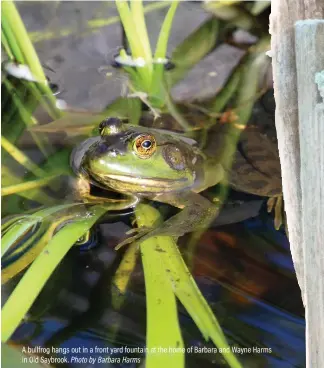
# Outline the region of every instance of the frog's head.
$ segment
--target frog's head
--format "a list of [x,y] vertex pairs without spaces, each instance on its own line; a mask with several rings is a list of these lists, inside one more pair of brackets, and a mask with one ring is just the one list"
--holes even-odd
[[95,183],[101,186],[111,188],[119,192],[148,194],[155,193],[170,192],[192,187],[196,178],[195,166],[197,159],[195,151],[187,141],[169,132],[164,132],[148,128],[124,124],[119,120],[114,118],[106,120],[100,124],[99,129],[101,136],[90,145],[83,154],[79,169]]

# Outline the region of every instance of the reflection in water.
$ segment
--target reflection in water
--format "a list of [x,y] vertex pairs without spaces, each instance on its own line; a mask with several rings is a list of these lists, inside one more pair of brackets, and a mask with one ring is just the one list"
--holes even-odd
[[[251,348],[251,353],[244,354],[240,357],[244,367],[303,367],[305,363],[305,332],[304,311],[294,271],[287,239],[284,232],[274,230],[273,222],[264,209],[260,216],[234,224],[217,227],[206,232],[196,248],[192,264],[192,271],[200,288],[216,314],[231,344],[244,348]],[[121,253],[114,252],[114,247],[118,241],[118,228],[121,235],[125,232],[125,224],[119,223],[101,225],[101,244],[87,252],[73,249],[59,267],[35,303],[28,318],[19,328],[13,336],[12,342],[21,345],[69,348],[72,357],[72,348],[85,347],[89,352],[77,353],[78,357],[89,356],[122,358],[125,354],[121,353],[105,354],[99,352],[108,347],[145,347],[146,312],[145,307],[145,287],[140,261],[136,268],[124,304],[120,310],[114,310],[111,304],[111,279],[120,261]],[[193,346],[197,348],[214,346],[205,342],[194,323],[183,308],[179,305],[181,326],[186,347]],[[224,367],[219,354],[200,353],[187,354],[186,367]],[[136,367],[135,363],[119,362],[117,358],[111,366],[118,367]],[[183,238],[180,246],[186,258],[186,238]],[[88,367],[87,363],[75,362],[67,366]],[[126,354],[131,357],[144,357],[141,352]],[[103,365],[97,361],[92,366],[98,367]],[[90,353],[90,348],[96,349],[97,353]]]

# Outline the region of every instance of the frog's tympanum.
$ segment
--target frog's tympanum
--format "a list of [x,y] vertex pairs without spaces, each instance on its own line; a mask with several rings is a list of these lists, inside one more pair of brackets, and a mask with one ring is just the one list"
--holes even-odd
[[[170,204],[183,210],[159,226],[150,230],[144,229],[125,242],[140,238],[140,242],[152,236],[163,235],[178,237],[188,232],[206,227],[217,213],[218,209],[213,203],[199,194],[203,190],[220,182],[224,176],[224,171],[222,167],[215,159],[207,156],[195,146],[195,141],[172,132],[126,124],[115,118],[111,118],[102,122],[99,126],[100,136],[87,139],[74,149],[71,158],[71,165],[75,173],[79,176],[78,191],[84,200],[89,201],[110,203],[111,209],[120,209],[135,205],[142,198]],[[111,189],[125,195],[125,200],[114,203],[111,199],[94,197],[90,192],[90,184],[105,189]]]

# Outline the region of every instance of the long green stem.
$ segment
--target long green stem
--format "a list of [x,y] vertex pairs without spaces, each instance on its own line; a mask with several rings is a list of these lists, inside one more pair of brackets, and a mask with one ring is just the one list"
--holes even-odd
[[[56,100],[50,89],[45,75],[37,54],[29,37],[26,29],[17,10],[15,5],[12,0],[7,0],[2,3],[2,28],[8,43],[17,62],[27,65],[30,69],[31,73],[38,82],[36,88],[32,83],[30,88],[34,88],[34,92],[43,102],[45,107],[49,109],[49,112],[53,117],[58,115],[57,109],[55,108]],[[50,102],[50,104],[47,103],[43,97],[44,94]]]
[[[6,30],[10,28],[16,43],[19,49],[23,53],[24,60],[18,61],[23,63],[24,62],[28,64],[32,73],[36,79],[46,84],[46,78],[45,76],[37,55],[31,42],[29,38],[25,27],[14,4],[11,0],[6,1],[2,2],[2,22],[4,19],[7,23]],[[9,26],[14,24],[14,27]]]
[[1,146],[18,162],[28,170],[37,176],[44,176],[45,172],[43,171],[33,162],[21,151],[14,145],[9,142],[6,138],[2,136],[1,139]]
[[[129,44],[131,50],[132,56],[135,59],[141,58],[144,62],[144,66],[138,66],[137,70],[141,77],[144,89],[145,92],[149,90],[151,83],[151,67],[148,65],[151,64],[152,56],[148,57],[145,51],[142,39],[147,35],[137,32],[139,31],[143,32],[142,28],[138,29],[136,25],[137,20],[126,2],[122,0],[116,0],[116,6],[118,10]],[[138,8],[137,11],[138,14]]]
[[25,191],[38,188],[46,185],[52,180],[58,176],[54,175],[53,175],[48,177],[41,179],[30,181],[19,184],[9,186],[1,188],[1,196],[6,196],[12,194],[14,194]]

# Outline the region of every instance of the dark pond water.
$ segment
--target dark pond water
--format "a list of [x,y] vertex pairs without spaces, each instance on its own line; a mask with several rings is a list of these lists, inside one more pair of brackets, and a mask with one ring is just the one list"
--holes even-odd
[[[243,355],[244,367],[303,367],[305,363],[305,329],[304,312],[299,289],[294,272],[288,241],[283,231],[276,231],[273,226],[273,221],[262,205],[259,215],[240,222],[227,225],[216,226],[206,232],[197,246],[191,264],[191,270],[201,290],[220,322],[230,342],[252,349],[252,353]],[[145,347],[146,312],[145,305],[145,286],[140,261],[134,271],[123,307],[116,311],[111,304],[112,278],[121,257],[113,249],[126,228],[126,224],[119,222],[114,224],[100,224],[100,241],[96,247],[87,251],[72,249],[57,270],[35,303],[28,318],[18,329],[11,340],[20,345],[69,348],[69,349],[81,347],[97,349],[108,347]],[[183,308],[179,305],[179,315],[185,346],[213,346],[205,342],[192,320]],[[215,354],[187,354],[186,367],[214,367],[223,365],[215,359]],[[256,201],[260,202],[260,198],[245,196],[245,216],[254,216],[255,209],[251,212],[252,204]],[[185,259],[187,239],[183,238],[180,244]],[[110,364],[113,367],[135,367],[136,364]],[[262,355],[258,349],[271,347],[271,353]],[[233,209],[229,207],[224,209],[223,216],[231,216]],[[68,365],[74,367],[86,367],[90,365],[78,363]],[[110,357],[122,357],[124,354],[111,354]],[[94,354],[82,353],[77,356],[89,356]],[[237,198],[240,194],[232,193],[233,198]],[[142,357],[142,354],[133,354],[134,357]],[[96,363],[95,367],[103,365]]]

